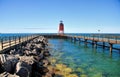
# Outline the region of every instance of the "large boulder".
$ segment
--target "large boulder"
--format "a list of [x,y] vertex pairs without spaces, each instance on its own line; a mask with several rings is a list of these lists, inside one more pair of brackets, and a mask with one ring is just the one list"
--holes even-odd
[[19,58],[16,57],[12,55],[2,54],[0,54],[0,62],[2,66],[3,69],[4,67],[4,71],[9,72],[10,73],[14,71],[15,66],[19,59]]
[[15,71],[16,75],[17,75],[21,77],[31,77],[32,67],[25,62],[21,61],[17,63],[16,66],[16,73]]

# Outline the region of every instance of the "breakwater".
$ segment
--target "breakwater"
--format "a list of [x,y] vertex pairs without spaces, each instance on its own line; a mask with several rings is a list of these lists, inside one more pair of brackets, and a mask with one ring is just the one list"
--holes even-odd
[[50,55],[49,50],[47,48],[48,43],[47,39],[42,36],[38,36],[38,37],[30,39],[26,41],[22,42],[18,45],[17,44],[14,48],[7,50],[8,51],[1,54],[0,55],[0,77],[52,77],[53,73],[49,71],[47,67],[50,63],[48,59],[48,58]]

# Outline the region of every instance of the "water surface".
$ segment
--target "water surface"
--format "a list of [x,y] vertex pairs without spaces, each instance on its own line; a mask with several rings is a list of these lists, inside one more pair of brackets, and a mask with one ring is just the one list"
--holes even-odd
[[120,77],[120,55],[118,51],[119,50],[113,50],[113,54],[112,55],[109,53],[109,49],[108,48],[102,49],[102,47],[98,47],[97,49],[92,47],[91,43],[90,45],[89,43],[87,46],[82,43],[74,43],[69,40],[57,39],[49,39],[49,43],[50,43],[53,45],[51,46],[52,50],[51,52],[52,56],[58,61],[55,63],[62,63],[73,69],[73,72],[71,73],[74,73],[78,75],[78,77],[82,76],[84,73],[84,77]]

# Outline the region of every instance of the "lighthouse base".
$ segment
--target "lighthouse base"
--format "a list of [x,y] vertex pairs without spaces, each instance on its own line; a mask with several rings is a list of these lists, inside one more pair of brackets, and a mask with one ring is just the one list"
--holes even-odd
[[58,35],[64,35],[64,31],[60,31],[59,30]]

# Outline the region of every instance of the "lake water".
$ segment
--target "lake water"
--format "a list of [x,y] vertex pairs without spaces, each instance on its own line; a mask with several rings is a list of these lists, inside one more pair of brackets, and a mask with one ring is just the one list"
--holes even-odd
[[76,42],[76,43],[69,41],[71,40],[57,39],[49,39],[49,43],[52,44],[50,47],[52,49],[51,51],[52,57],[56,59],[57,60],[56,64],[59,63],[57,64],[61,63],[64,64],[73,69],[73,72],[71,73],[77,74],[78,77],[120,77],[120,54],[118,50],[113,50],[113,53],[111,54],[110,55],[109,50],[108,48],[102,49],[103,48],[98,46],[98,48],[97,49],[92,47],[91,43],[86,46],[83,42],[80,43]]

